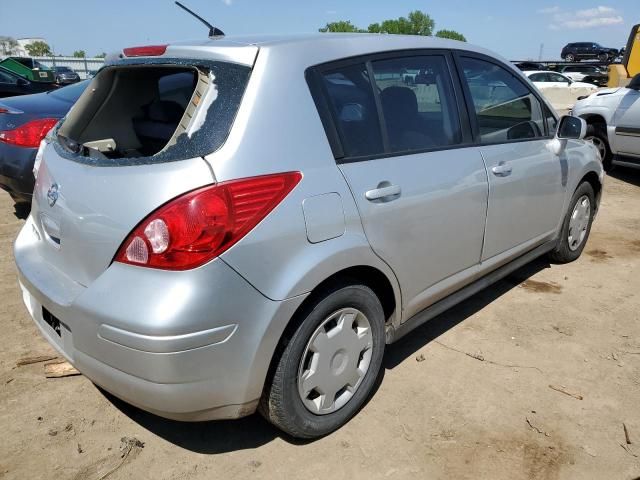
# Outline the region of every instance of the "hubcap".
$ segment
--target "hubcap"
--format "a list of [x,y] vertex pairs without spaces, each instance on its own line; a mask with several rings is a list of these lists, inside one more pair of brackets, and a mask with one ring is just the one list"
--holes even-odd
[[575,251],[583,242],[585,238],[590,219],[591,213],[590,200],[585,194],[576,202],[569,222],[568,243],[570,250]]
[[602,160],[606,157],[607,149],[606,145],[603,140],[598,137],[592,136],[594,137],[586,137],[585,139],[592,142],[597,149],[600,155],[600,159]]
[[373,341],[370,323],[364,314],[355,308],[345,308],[335,312],[325,319],[312,335],[302,355],[298,373],[298,392],[303,403],[312,413],[322,415],[334,412],[344,406],[355,394],[370,366],[372,353]]

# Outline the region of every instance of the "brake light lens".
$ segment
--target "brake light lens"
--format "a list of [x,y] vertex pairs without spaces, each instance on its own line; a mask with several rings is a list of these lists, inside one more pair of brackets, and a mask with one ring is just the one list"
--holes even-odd
[[121,246],[114,260],[121,263],[168,270],[185,270],[198,267],[223,253],[242,238],[268,215],[293,189],[303,177],[300,172],[283,173],[230,181],[203,187],[173,199],[150,215],[133,230]]
[[0,141],[5,143],[22,147],[34,148],[38,148],[41,142],[58,121],[56,118],[44,118],[30,121],[14,129],[5,131],[0,131]]
[[157,45],[141,46],[125,48],[123,50],[124,55],[128,57],[153,56],[159,56],[163,55],[166,51],[168,45]]

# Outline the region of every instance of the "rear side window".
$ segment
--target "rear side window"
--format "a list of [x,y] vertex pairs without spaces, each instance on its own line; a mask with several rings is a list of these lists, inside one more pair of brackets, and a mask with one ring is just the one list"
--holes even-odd
[[569,83],[569,80],[565,77],[559,74],[553,73],[549,73],[548,75],[549,79],[548,81],[552,82],[561,83]]
[[377,113],[375,100],[365,64],[356,64],[325,72],[323,76],[324,86],[330,102],[335,122],[346,157],[356,157],[380,154],[384,152],[379,120]]
[[535,73],[537,74],[532,74],[528,77],[533,82],[544,82],[548,81],[547,77],[548,78],[546,73]]
[[173,64],[166,59],[154,59],[143,63],[127,62],[103,68],[92,81],[90,87],[86,89],[57,132],[60,141],[56,148],[60,154],[70,159],[86,163],[110,165],[156,163],[204,156],[218,149],[226,140],[242,98],[251,71],[248,67],[222,62],[201,62],[189,64],[182,60]]
[[540,103],[531,90],[513,74],[497,64],[476,58],[466,57],[460,57],[465,80],[468,86],[475,111],[480,138],[482,143],[496,143],[514,140],[530,139],[545,136],[544,122]]
[[380,96],[380,101],[389,143],[389,148],[392,153],[415,151],[458,144],[461,140],[461,133],[450,76],[444,56],[425,56],[405,57],[371,62],[375,84]]

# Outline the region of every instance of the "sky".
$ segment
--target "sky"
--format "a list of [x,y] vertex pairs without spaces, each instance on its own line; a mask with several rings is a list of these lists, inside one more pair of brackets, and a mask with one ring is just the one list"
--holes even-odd
[[[468,41],[494,51],[512,60],[538,59],[541,48],[543,59],[558,59],[561,48],[570,41],[594,41],[608,47],[621,48],[626,43],[631,27],[640,21],[639,0],[538,0],[534,1],[514,0],[440,0],[436,2],[410,0],[182,0],[185,4],[229,35],[259,33],[292,33],[315,32],[329,21],[348,20],[364,29],[371,23],[406,15],[413,10],[421,10],[435,19],[436,29],[453,29],[465,35]],[[71,54],[76,50],[85,50],[88,55],[120,51],[123,47],[201,38],[207,35],[206,28],[175,6],[171,0],[0,0],[0,34],[16,38],[44,37],[56,54]]]

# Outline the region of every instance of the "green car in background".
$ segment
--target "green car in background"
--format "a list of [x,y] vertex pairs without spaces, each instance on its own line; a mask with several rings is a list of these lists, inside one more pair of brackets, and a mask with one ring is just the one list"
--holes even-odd
[[9,70],[31,81],[53,83],[55,80],[55,76],[52,70],[36,60],[29,57],[8,57],[0,62],[0,65]]

